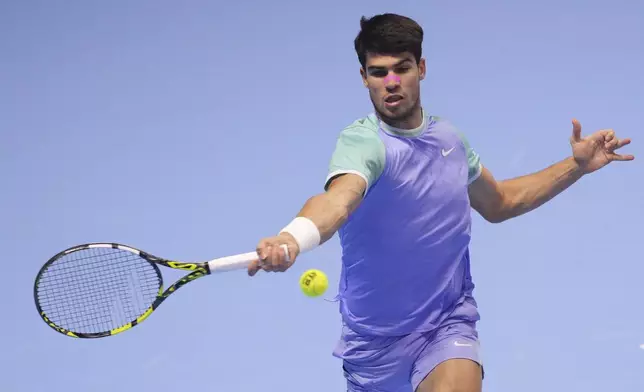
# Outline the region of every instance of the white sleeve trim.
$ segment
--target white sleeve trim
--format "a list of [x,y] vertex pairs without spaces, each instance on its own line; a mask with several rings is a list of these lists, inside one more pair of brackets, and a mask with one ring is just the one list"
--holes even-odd
[[326,177],[325,184],[324,188],[326,189],[328,185],[330,180],[335,177],[342,174],[354,174],[360,176],[365,182],[366,183],[365,190],[364,194],[367,195],[366,194],[369,189],[369,185],[370,187],[369,181],[366,175],[356,170],[336,170],[332,172]]
[[479,178],[482,173],[482,165],[480,162],[478,165],[478,170],[476,174],[470,178],[468,180],[467,185],[468,185],[472,184],[475,180]]

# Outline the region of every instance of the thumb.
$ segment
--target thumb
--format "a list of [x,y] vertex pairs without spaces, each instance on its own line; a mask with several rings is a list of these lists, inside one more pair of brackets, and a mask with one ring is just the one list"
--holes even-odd
[[573,127],[571,140],[574,142],[578,142],[581,141],[581,125],[579,121],[573,118],[572,123]]
[[247,271],[249,276],[254,276],[261,268],[259,261],[260,260],[255,260],[248,265]]

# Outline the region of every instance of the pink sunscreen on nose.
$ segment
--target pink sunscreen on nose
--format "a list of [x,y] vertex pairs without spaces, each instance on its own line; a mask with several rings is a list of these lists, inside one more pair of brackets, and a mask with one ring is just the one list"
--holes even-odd
[[392,74],[385,77],[384,80],[385,84],[389,84],[392,81],[397,84],[401,82],[401,78],[397,75],[396,74]]

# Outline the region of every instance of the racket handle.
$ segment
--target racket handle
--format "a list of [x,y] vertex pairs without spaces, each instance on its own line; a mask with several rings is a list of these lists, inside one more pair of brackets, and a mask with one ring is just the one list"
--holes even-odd
[[[253,261],[258,260],[258,256],[257,252],[249,252],[247,253],[239,254],[215,259],[208,262],[209,268],[211,273],[218,273],[247,268]],[[290,259],[287,244],[280,245],[285,252],[288,261]]]

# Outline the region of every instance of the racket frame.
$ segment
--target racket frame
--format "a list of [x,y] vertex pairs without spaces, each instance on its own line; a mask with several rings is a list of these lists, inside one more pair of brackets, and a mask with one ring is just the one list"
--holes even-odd
[[[132,328],[147,319],[160,305],[169,296],[186,284],[207,275],[246,268],[252,261],[257,260],[257,252],[251,252],[214,259],[207,262],[181,262],[161,258],[136,248],[118,243],[106,242],[94,242],[74,246],[58,253],[49,259],[40,269],[34,283],[34,301],[39,315],[46,324],[56,331],[69,337],[86,339],[99,338],[116,335]],[[121,326],[107,331],[92,333],[83,333],[70,331],[57,325],[48,318],[40,304],[38,296],[38,288],[40,279],[48,268],[59,259],[71,253],[92,248],[112,248],[132,252],[150,263],[154,269],[159,279],[159,291],[154,301],[141,315]],[[158,265],[178,270],[190,271],[190,273],[180,278],[164,290],[164,281]]]

